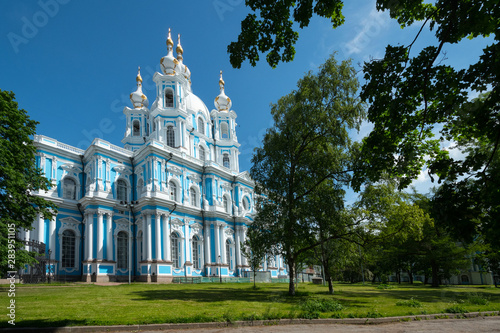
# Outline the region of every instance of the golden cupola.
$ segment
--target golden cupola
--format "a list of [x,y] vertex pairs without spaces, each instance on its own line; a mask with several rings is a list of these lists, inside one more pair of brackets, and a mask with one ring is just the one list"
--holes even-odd
[[224,90],[225,86],[225,83],[222,77],[222,71],[220,71],[220,77],[219,81],[220,93],[215,99],[214,104],[217,110],[220,111],[228,111],[231,109],[232,103],[229,97],[225,94]]
[[178,36],[178,41],[176,49],[177,58],[178,62],[179,72],[180,73],[191,83],[190,78],[191,74],[189,68],[184,64],[183,63],[183,49],[181,45],[180,38],[180,33]]
[[168,37],[166,42],[167,46],[167,50],[168,52],[166,56],[165,56],[160,60],[161,68],[164,74],[169,75],[175,75],[179,62],[173,55],[173,42],[171,36],[171,31],[169,27]]
[[138,73],[136,78],[137,86],[137,90],[134,92],[130,94],[130,99],[135,109],[136,108],[148,107],[149,103],[147,98],[144,94],[142,90],[142,78],[140,74],[140,66],[138,69]]

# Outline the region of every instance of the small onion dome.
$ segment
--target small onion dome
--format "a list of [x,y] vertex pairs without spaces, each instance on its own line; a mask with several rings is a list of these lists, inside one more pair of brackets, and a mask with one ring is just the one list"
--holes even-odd
[[214,104],[217,110],[220,111],[229,111],[232,105],[230,98],[225,95],[224,89],[225,83],[222,77],[222,71],[220,71],[220,78],[219,83],[220,89],[220,93],[215,99]]
[[169,27],[168,37],[166,42],[167,46],[168,54],[161,59],[160,62],[163,73],[167,75],[174,75],[179,62],[178,61],[173,55],[173,42],[171,38],[171,31]]
[[181,45],[180,38],[180,33],[178,36],[178,41],[176,49],[177,56],[179,71],[190,83],[190,78],[191,74],[189,68],[184,64],[183,63],[183,49]]
[[138,73],[136,78],[137,86],[137,90],[134,92],[130,94],[130,99],[134,107],[134,108],[138,108],[147,107],[149,104],[147,97],[143,94],[142,89],[142,78],[140,74],[140,66],[138,69]]

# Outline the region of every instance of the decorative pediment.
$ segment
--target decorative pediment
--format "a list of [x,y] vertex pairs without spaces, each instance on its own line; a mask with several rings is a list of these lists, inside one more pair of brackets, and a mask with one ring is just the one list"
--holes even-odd
[[239,177],[249,181],[252,181],[252,177],[251,179],[249,172],[247,171],[245,171],[241,173],[237,176]]
[[231,236],[235,233],[234,232],[232,229],[228,228],[224,230],[225,235],[228,237],[233,237]]
[[81,223],[81,222],[76,219],[72,217],[67,217],[60,220],[63,225],[77,225]]
[[168,172],[169,172],[175,175],[182,175],[182,169],[176,166],[175,166],[172,165],[167,168]]
[[77,173],[81,173],[82,171],[82,169],[74,163],[65,163],[61,165],[60,164],[60,168],[67,171],[68,172]]
[[127,225],[129,224],[129,220],[126,218],[121,218],[119,219],[114,221],[116,225],[117,224],[123,224]]
[[192,173],[187,176],[191,181],[192,181],[196,183],[199,183],[201,181],[201,177],[199,175]]
[[72,217],[67,217],[60,220],[61,222],[61,227],[59,230],[59,236],[62,236],[64,230],[70,230],[74,231],[77,236],[79,237],[80,233],[78,229],[78,226],[81,222]]
[[123,175],[131,175],[132,173],[132,172],[129,168],[122,164],[121,164],[113,167],[113,170]]
[[232,190],[232,185],[230,183],[226,182],[222,182],[221,185],[222,188],[228,190],[228,191]]

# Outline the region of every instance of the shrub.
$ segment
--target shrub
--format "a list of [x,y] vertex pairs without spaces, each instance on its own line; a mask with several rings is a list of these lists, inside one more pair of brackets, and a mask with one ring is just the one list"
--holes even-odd
[[413,307],[417,308],[418,307],[422,307],[422,305],[420,301],[413,299],[413,297],[409,300],[405,300],[397,301],[396,304],[398,306],[402,306]]
[[489,299],[484,297],[483,295],[476,293],[469,293],[468,295],[467,293],[467,297],[466,301],[470,304],[475,305],[488,305],[489,303]]
[[344,306],[332,299],[320,299],[308,298],[301,306],[302,310],[306,312],[332,312],[344,310]]
[[447,313],[468,313],[468,310],[463,306],[455,302],[453,303],[451,303],[449,307],[447,307],[444,311]]
[[393,289],[394,287],[394,286],[387,284],[379,284],[377,287],[377,289]]

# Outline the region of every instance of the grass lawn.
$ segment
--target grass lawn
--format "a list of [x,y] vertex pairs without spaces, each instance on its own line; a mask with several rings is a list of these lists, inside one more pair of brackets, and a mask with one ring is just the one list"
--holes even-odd
[[[221,284],[213,283],[192,285],[164,284],[140,284],[109,286],[101,286],[90,284],[77,284],[30,286],[17,285],[15,298],[16,310],[16,327],[29,326],[43,327],[49,326],[100,325],[169,323],[249,320],[291,318],[322,318],[373,317],[452,312],[500,311],[500,289],[488,286],[457,286],[436,288],[420,285],[387,285],[335,284],[335,295],[328,295],[326,286],[307,284],[299,284],[296,297],[288,297],[288,284],[258,284],[257,289],[253,289],[253,284]],[[12,327],[7,323],[8,289],[6,285],[0,287],[0,307],[6,313],[0,317],[0,327]]]

